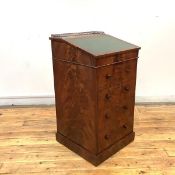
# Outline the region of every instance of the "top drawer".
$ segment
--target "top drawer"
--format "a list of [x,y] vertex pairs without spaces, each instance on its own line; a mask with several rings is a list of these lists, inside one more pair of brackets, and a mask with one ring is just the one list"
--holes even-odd
[[133,49],[135,50],[131,50],[126,52],[121,52],[114,55],[103,57],[99,57],[96,62],[96,66],[99,67],[97,66],[102,66],[110,64],[113,64],[117,62],[121,62],[137,58],[138,56],[138,51],[140,50],[136,49]]
[[133,60],[124,61],[126,62],[121,62],[105,66],[101,67],[97,69],[97,74],[98,90],[103,89],[108,89],[112,87],[116,87],[120,86],[121,83],[126,84],[132,80],[135,80],[136,75],[137,59],[131,59]]

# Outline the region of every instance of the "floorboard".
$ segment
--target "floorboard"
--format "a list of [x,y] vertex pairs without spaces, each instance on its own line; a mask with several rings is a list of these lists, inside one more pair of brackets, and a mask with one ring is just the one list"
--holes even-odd
[[0,174],[13,175],[57,175],[121,175],[119,174],[134,175],[146,174],[155,175],[175,175],[175,105],[137,105],[135,108],[135,123],[134,128],[136,135],[134,142],[129,145],[97,167],[95,167],[65,147],[55,141],[56,124],[55,107],[51,106],[23,107],[10,107],[0,108]]

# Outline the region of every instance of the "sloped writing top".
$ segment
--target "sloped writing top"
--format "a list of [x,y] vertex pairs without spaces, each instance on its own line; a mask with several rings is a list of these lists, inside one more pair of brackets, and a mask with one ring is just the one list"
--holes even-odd
[[104,33],[105,32],[93,31],[92,31],[90,32],[73,33],[57,34],[51,35],[51,39],[59,39],[57,38],[64,40],[69,43],[95,56],[99,56],[108,54],[126,51],[134,49],[139,49],[141,48],[135,45],[109,35]]

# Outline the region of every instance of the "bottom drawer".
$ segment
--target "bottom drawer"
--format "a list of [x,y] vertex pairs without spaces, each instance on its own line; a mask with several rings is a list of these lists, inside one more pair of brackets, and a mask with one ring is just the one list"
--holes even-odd
[[98,140],[99,145],[98,148],[98,152],[100,152],[102,151],[119,140],[127,135],[133,131],[133,117],[131,116],[129,116],[123,113],[119,113],[115,115],[111,115],[111,118],[107,119],[102,127],[103,127],[103,130],[100,131],[102,131],[99,135],[99,142]]

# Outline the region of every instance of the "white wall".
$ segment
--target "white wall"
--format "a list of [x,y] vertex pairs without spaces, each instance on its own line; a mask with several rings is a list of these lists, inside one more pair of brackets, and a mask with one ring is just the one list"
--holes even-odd
[[54,94],[51,55],[50,42],[47,38],[53,33],[80,32],[82,31],[100,30],[137,45],[141,46],[138,68],[137,91],[136,90],[137,101],[175,101],[175,9],[175,4],[174,0],[119,0],[49,0],[1,0],[0,3],[0,105],[15,103],[13,104],[54,103],[53,96]]

